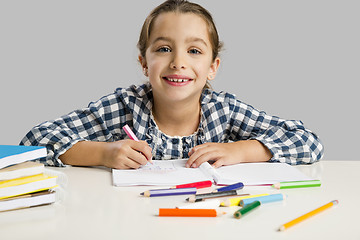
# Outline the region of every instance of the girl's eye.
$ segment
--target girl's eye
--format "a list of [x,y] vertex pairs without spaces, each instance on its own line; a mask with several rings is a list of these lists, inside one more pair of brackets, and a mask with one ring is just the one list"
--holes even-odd
[[158,49],[157,52],[171,52],[171,49],[167,47],[162,47]]
[[194,54],[201,54],[201,52],[197,49],[191,49],[190,48],[189,53]]

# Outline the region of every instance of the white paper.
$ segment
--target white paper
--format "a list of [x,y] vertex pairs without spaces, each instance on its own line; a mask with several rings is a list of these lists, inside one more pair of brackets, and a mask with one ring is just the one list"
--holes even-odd
[[148,164],[136,170],[112,170],[113,176],[113,184],[116,186],[152,185],[175,185],[208,180],[214,181],[218,184],[225,185],[241,182],[245,185],[273,184],[278,182],[289,181],[296,181],[313,180],[294,167],[284,163],[245,163],[217,168],[214,172],[210,171],[206,174],[202,171],[208,171],[209,166],[213,169],[208,163],[200,168],[186,168],[185,165],[187,159],[181,159],[177,160],[153,160],[153,164]]
[[185,168],[186,159],[180,159],[178,160],[153,160],[153,164],[148,163],[147,165],[143,166],[136,170],[118,170],[114,169],[112,170],[113,176],[113,184],[116,186],[122,186],[145,185],[175,185],[188,183],[208,180],[212,180],[211,177],[207,176],[198,168]]
[[217,171],[221,177],[217,183],[218,184],[230,184],[238,182],[241,182],[245,185],[251,185],[272,184],[285,181],[297,181],[314,180],[303,173],[299,170],[292,166],[285,163],[245,163],[228,166],[224,166],[217,169]]

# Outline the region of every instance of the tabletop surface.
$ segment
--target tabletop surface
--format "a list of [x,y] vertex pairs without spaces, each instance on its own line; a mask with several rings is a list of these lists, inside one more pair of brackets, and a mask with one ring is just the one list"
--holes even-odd
[[[111,169],[96,167],[77,167],[55,168],[49,169],[64,173],[68,180],[61,193],[60,201],[50,205],[0,213],[0,232],[1,239],[154,239],[236,239],[240,238],[249,239],[360,239],[359,219],[360,211],[358,204],[360,200],[360,190],[358,186],[360,167],[360,161],[323,161],[310,165],[295,166],[309,176],[321,180],[322,187],[277,190],[268,186],[256,187],[244,187],[243,192],[252,194],[269,193],[284,193],[288,197],[284,201],[264,204],[258,209],[240,219],[233,218],[233,213],[240,207],[226,207],[220,208],[228,213],[219,217],[192,218],[188,217],[161,217],[157,216],[159,208],[173,208],[177,206],[186,204],[185,196],[156,197],[150,198],[140,196],[141,192],[155,187],[138,186],[134,187],[112,187]],[[277,232],[278,226],[333,200],[340,200],[338,205],[315,216],[283,232]]]

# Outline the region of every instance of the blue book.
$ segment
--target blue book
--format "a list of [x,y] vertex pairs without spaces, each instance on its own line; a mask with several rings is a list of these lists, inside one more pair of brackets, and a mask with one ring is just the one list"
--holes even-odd
[[0,145],[0,169],[13,165],[28,161],[37,159],[42,158],[47,156],[47,152],[46,147],[38,146],[33,146],[11,145]]

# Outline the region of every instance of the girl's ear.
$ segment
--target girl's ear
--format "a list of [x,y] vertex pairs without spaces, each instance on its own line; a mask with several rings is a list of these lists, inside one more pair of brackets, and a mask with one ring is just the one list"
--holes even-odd
[[148,77],[148,69],[147,64],[145,58],[140,55],[139,56],[138,58],[143,70],[144,75],[147,77]]
[[210,67],[209,73],[208,76],[208,80],[213,80],[215,77],[219,67],[220,63],[220,58],[217,57],[213,62]]

